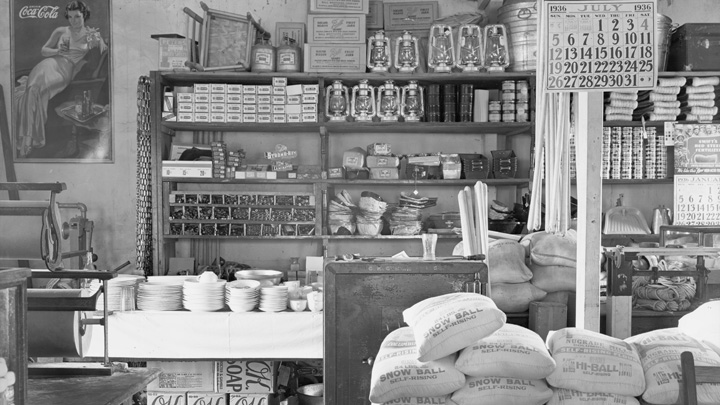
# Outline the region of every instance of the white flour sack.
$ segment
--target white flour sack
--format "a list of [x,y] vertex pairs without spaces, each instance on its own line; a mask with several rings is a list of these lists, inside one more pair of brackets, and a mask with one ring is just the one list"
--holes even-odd
[[439,397],[448,395],[463,386],[466,377],[454,367],[455,355],[445,357],[434,361],[424,362],[417,361],[417,348],[412,328],[404,327],[395,330],[386,336],[382,343],[372,368],[369,400],[373,403],[387,403],[407,397]]
[[529,282],[512,284],[500,283],[492,284],[490,296],[500,310],[506,313],[516,313],[528,311],[531,301],[540,301],[546,297],[547,293]]
[[429,361],[450,355],[491,334],[505,324],[506,316],[489,297],[474,293],[450,293],[420,301],[403,312],[404,321],[412,327],[418,347],[418,361]]
[[[647,388],[642,396],[645,401],[651,404],[673,404],[677,402],[680,396],[682,374],[680,356],[683,351],[692,352],[696,366],[720,366],[720,356],[701,342],[683,333],[677,328],[670,328],[656,330],[625,339],[637,348],[645,373]],[[699,404],[710,405],[720,404],[720,384],[697,384],[697,395]]]
[[546,344],[556,364],[556,368],[547,379],[548,383],[553,387],[570,389],[585,392],[601,392],[629,396],[639,396],[645,391],[645,380],[638,353],[632,345],[622,340],[595,332],[574,328],[565,328],[557,331],[552,331],[548,334]]
[[447,396],[437,397],[404,397],[381,404],[371,404],[374,405],[422,405],[426,404],[439,405],[452,405],[450,398],[448,394]]
[[552,388],[553,394],[547,405],[640,405],[638,400],[630,396],[624,396],[605,393],[587,393],[578,391],[559,388]]
[[687,335],[716,347],[720,347],[720,300],[705,302],[692,312],[681,317],[678,323],[679,330]]
[[506,377],[469,377],[468,375],[464,387],[452,394],[451,400],[458,405],[543,405],[552,397],[552,391],[543,380],[538,380],[522,379]]
[[467,375],[476,377],[487,376],[504,376],[525,379],[543,379],[552,373],[555,368],[555,362],[550,355],[541,337],[533,331],[517,325],[505,324],[502,328],[486,338],[481,339],[461,351],[455,364],[457,369]]

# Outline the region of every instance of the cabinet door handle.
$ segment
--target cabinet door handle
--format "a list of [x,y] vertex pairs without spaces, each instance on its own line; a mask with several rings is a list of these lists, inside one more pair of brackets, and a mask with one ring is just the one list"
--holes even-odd
[[372,366],[374,361],[374,357],[370,356],[365,359],[362,360],[363,365],[364,364],[369,364],[367,365]]

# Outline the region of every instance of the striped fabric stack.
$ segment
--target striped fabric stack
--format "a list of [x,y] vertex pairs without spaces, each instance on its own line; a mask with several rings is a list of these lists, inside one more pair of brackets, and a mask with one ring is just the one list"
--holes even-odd
[[686,121],[710,121],[718,115],[718,107],[716,106],[718,97],[716,90],[720,88],[720,77],[693,77],[691,80],[691,85],[685,86],[678,97],[682,114],[680,118]]
[[605,93],[605,121],[631,121],[633,117],[633,112],[638,106],[638,92],[623,92],[614,91]]
[[677,97],[686,82],[686,78],[682,77],[674,77],[672,78],[659,78],[657,87],[652,90],[639,92],[638,97],[638,106],[633,115],[633,120],[640,120],[643,118],[649,121],[671,121],[676,120],[681,113],[680,106],[680,102]]

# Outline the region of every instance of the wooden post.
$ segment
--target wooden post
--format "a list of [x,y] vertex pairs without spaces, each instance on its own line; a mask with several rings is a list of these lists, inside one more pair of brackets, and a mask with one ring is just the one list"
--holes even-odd
[[601,170],[602,166],[601,156],[602,144],[603,112],[603,92],[578,92],[575,98],[576,151],[578,215],[577,244],[576,315],[575,326],[599,333],[600,319],[600,260],[601,238],[602,192]]

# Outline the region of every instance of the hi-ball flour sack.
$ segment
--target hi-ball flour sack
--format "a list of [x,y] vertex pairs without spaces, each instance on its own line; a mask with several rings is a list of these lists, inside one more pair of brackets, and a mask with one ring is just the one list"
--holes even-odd
[[386,336],[382,343],[372,368],[369,400],[374,403],[385,403],[407,397],[439,397],[448,395],[463,386],[466,377],[454,367],[455,354],[429,362],[420,362],[417,358],[417,349],[412,328],[404,327],[395,330]]
[[404,321],[413,328],[418,348],[418,361],[429,361],[450,355],[491,334],[504,325],[506,321],[506,316],[495,304],[490,298],[479,294],[471,293],[452,293],[426,299],[414,305],[403,312]]
[[[647,388],[642,396],[644,400],[652,404],[662,405],[667,404],[675,404],[680,397],[680,383],[682,376],[680,356],[683,351],[692,352],[696,366],[720,366],[720,356],[704,344],[697,340],[684,334],[677,327],[652,331],[625,339],[637,347],[645,373]],[[720,384],[697,384],[697,392],[698,404],[705,405],[715,405],[720,404]]]
[[629,396],[639,396],[645,391],[645,379],[642,366],[636,349],[630,344],[622,340],[595,332],[573,328],[565,328],[560,330],[549,332],[547,339],[547,346],[556,363],[556,367],[552,374],[547,377],[547,382],[553,387],[570,389],[586,392],[601,392]]
[[545,378],[555,370],[555,362],[550,355],[541,337],[533,331],[517,325],[507,324],[493,334],[474,343],[461,351],[455,364],[458,370],[469,376],[504,376],[528,379],[540,379]]

